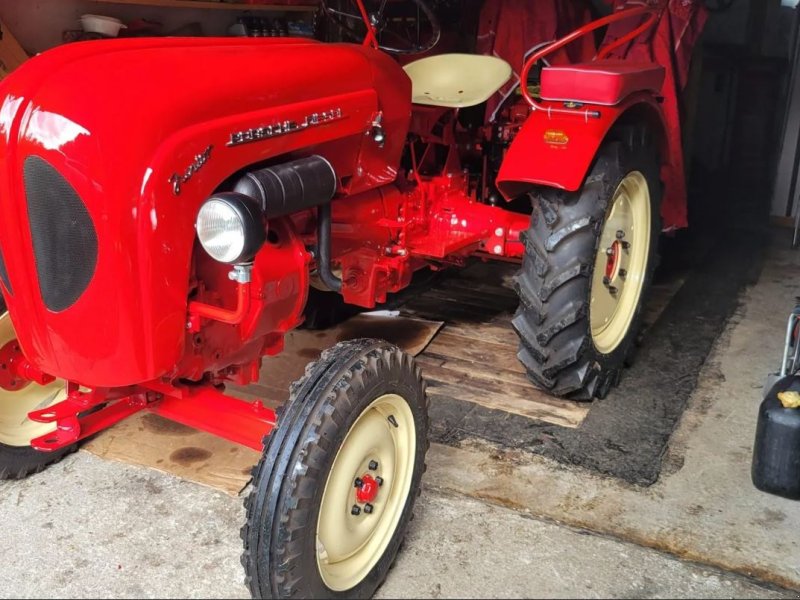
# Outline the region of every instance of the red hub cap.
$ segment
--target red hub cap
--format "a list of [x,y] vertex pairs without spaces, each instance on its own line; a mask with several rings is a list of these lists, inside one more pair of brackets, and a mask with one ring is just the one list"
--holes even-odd
[[358,503],[362,504],[373,503],[378,495],[379,487],[380,487],[378,481],[370,475],[367,474],[360,478],[361,479],[361,483],[360,487],[356,488],[356,498]]
[[619,261],[621,244],[619,240],[617,240],[607,249],[607,260],[605,273],[605,277],[610,280],[615,277]]

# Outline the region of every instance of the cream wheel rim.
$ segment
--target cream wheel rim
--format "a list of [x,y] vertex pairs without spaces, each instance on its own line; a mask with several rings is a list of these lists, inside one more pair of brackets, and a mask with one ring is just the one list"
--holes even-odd
[[[46,408],[66,398],[66,388],[64,382],[59,379],[49,385],[43,386],[32,383],[17,391],[11,391],[0,388],[0,443],[8,446],[25,447],[30,445],[31,440],[48,434],[55,430],[55,425],[32,422],[27,416],[32,411]],[[7,311],[0,316],[0,349],[16,338],[15,330]]]
[[627,336],[639,303],[646,278],[651,238],[651,207],[649,186],[643,174],[634,170],[624,178],[613,196],[601,234],[593,274],[591,290],[590,323],[592,338],[596,349],[604,354],[609,354],[616,350]]
[[373,401],[359,416],[347,434],[335,458],[327,480],[320,507],[317,530],[317,563],[322,580],[330,590],[341,592],[352,589],[365,579],[392,541],[408,498],[413,478],[416,453],[416,433],[413,415],[407,402],[397,394],[385,394]]

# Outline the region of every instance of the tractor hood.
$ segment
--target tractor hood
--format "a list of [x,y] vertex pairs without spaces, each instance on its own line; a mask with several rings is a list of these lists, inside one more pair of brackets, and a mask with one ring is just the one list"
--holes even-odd
[[[270,158],[309,150],[328,155],[339,177],[353,176],[370,122],[380,110],[389,131],[406,127],[410,112],[410,83],[400,67],[382,53],[353,45],[328,45],[304,39],[152,39],[87,42],[64,46],[31,59],[0,84],[0,279],[22,348],[29,360],[45,371],[90,386],[125,386],[169,375],[183,352],[195,219],[200,203],[235,172]],[[397,160],[402,140],[383,149],[387,165]]]

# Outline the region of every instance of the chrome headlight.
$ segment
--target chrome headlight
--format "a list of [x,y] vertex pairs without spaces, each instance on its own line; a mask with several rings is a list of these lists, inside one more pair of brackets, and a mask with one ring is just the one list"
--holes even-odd
[[217,261],[228,264],[241,264],[251,262],[266,240],[266,226],[260,206],[251,198],[242,194],[232,193],[221,193],[211,197],[201,207],[196,220],[196,229],[199,241],[207,253]]

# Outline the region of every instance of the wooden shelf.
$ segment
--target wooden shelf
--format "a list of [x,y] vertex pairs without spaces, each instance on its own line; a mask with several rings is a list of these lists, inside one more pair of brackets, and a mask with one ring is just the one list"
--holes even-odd
[[314,5],[291,5],[259,4],[249,4],[225,2],[217,2],[194,0],[89,0],[96,3],[145,6],[150,7],[183,8],[192,9],[202,9],[236,11],[260,11],[283,12],[309,12],[316,11],[318,7]]

